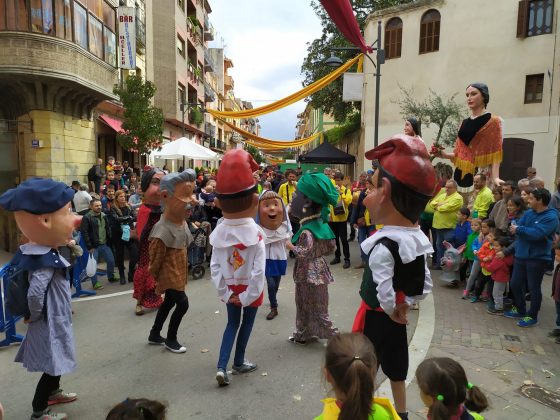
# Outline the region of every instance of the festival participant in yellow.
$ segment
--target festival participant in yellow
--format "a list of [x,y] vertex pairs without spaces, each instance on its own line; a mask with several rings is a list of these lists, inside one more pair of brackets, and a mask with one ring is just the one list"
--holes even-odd
[[346,269],[350,267],[350,255],[348,239],[347,224],[349,213],[349,206],[352,201],[352,194],[350,189],[343,185],[344,174],[337,172],[334,176],[335,187],[339,195],[337,206],[330,206],[330,218],[329,225],[334,233],[335,235],[336,246],[335,257],[330,263],[332,265],[339,264],[341,255],[340,242],[342,242],[342,249],[344,256],[344,261],[343,268]]
[[289,169],[285,171],[285,175],[287,180],[285,183],[281,184],[278,190],[278,194],[282,199],[286,207],[291,203],[293,194],[296,190],[297,186],[297,176],[294,170]]

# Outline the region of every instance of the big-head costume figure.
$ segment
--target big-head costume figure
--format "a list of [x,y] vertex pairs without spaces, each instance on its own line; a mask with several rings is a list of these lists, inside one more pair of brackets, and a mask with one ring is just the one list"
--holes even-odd
[[[231,351],[236,340],[236,349],[232,368],[234,373],[247,373],[257,369],[257,365],[247,361],[245,357],[245,352],[258,307],[262,305],[265,275],[265,233],[255,222],[258,201],[257,184],[252,174],[259,168],[251,155],[244,150],[238,149],[226,152],[218,171],[216,187],[217,198],[216,205],[222,210],[223,220],[210,235],[210,242],[213,247],[211,262],[211,279],[218,291],[218,297],[227,305],[228,322],[224,332],[217,367],[216,380],[221,387],[229,384],[227,369]],[[242,311],[243,319],[240,325]]]
[[18,265],[29,272],[28,306],[30,314],[25,321],[28,325],[28,330],[15,359],[31,372],[42,372],[33,400],[33,418],[49,419],[54,418],[66,418],[63,413],[51,414],[47,406],[59,403],[74,401],[78,396],[74,393],[64,393],[60,387],[60,376],[72,372],[76,366],[72,319],[70,285],[66,278],[66,270],[70,265],[58,252],[57,248],[65,245],[72,237],[72,233],[79,225],[81,217],[73,214],[71,210],[71,201],[74,195],[74,190],[63,183],[49,179],[33,178],[22,183],[16,188],[8,190],[0,198],[0,207],[14,212],[17,225],[29,242],[21,246],[16,259]]
[[[188,169],[180,173],[171,173],[164,176],[161,180],[160,186],[161,198],[163,206],[163,215],[153,228],[149,238],[149,254],[150,258],[149,271],[156,281],[156,293],[165,294],[165,298],[157,313],[148,341],[153,344],[164,344],[167,349],[175,353],[184,353],[187,349],[177,341],[177,333],[181,320],[188,310],[189,304],[185,289],[187,278],[187,226],[185,221],[188,209],[190,210],[196,174],[194,170]],[[175,309],[170,319],[166,340],[160,335],[163,325],[174,305]]]
[[284,203],[280,195],[272,191],[264,191],[259,198],[259,206],[257,214],[257,222],[262,228],[266,235],[265,241],[266,251],[266,268],[265,273],[268,289],[268,293],[271,309],[266,318],[270,320],[274,319],[278,314],[278,309],[277,294],[280,282],[282,276],[286,274],[287,262],[286,242],[290,239],[292,235],[290,223]]
[[161,180],[164,175],[163,171],[155,168],[151,168],[143,173],[141,181],[141,186],[143,194],[143,202],[138,211],[136,227],[139,240],[139,259],[137,268],[134,275],[134,290],[133,297],[136,301],[136,315],[144,315],[143,307],[150,308],[158,308],[162,302],[162,297],[155,292],[156,284],[155,280],[149,271],[149,236],[154,226],[160,219],[162,213],[161,202],[160,204],[161,197],[159,188]]
[[433,249],[428,239],[420,229],[417,222],[421,213],[432,196],[436,185],[436,176],[424,143],[417,137],[397,135],[365,154],[368,159],[378,161],[378,167],[372,178],[374,188],[363,201],[374,221],[385,226],[361,244],[362,249],[368,256],[368,263],[365,268],[360,289],[362,303],[355,321],[353,332],[362,331],[374,344],[379,362],[391,382],[395,406],[402,418],[407,418],[405,384],[408,368],[408,349],[406,328],[408,307],[417,300],[423,298],[432,290],[432,281],[426,261]]

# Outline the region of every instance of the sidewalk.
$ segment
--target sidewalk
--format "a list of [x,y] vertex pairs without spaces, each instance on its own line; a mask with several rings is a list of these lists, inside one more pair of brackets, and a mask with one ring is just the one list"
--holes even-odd
[[[450,357],[460,362],[465,369],[470,382],[481,387],[489,399],[491,405],[490,409],[483,413],[486,419],[510,419],[521,420],[560,419],[560,412],[541,404],[522,395],[519,390],[524,383],[532,382],[552,392],[560,392],[560,345],[546,336],[555,326],[555,307],[550,295],[552,277],[545,275],[542,287],[543,293],[543,302],[539,317],[539,324],[532,328],[518,328],[513,319],[488,314],[484,303],[472,303],[461,299],[461,290],[446,287],[439,279],[441,272],[433,271],[434,284],[435,330],[427,357]],[[420,398],[416,382],[414,379],[407,390],[410,419],[426,419],[426,411]],[[408,372],[412,378],[414,372]]]

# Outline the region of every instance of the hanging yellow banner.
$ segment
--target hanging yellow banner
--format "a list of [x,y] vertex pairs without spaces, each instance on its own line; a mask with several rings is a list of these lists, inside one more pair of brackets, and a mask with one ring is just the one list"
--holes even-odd
[[320,90],[331,83],[339,77],[353,65],[357,63],[364,54],[360,54],[329,74],[307,86],[301,90],[292,94],[287,97],[267,105],[261,107],[239,111],[221,111],[210,109],[205,110],[216,117],[227,118],[251,118],[270,113],[285,107],[303,99]]

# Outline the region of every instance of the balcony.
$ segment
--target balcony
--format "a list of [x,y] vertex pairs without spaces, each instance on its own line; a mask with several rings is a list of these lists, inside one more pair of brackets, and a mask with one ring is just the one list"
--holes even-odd
[[214,72],[214,63],[212,58],[208,50],[206,49],[205,48],[204,55],[204,71],[207,72]]
[[138,16],[138,11],[135,22],[136,35],[136,39],[139,45],[137,45],[137,49],[141,49],[142,54],[146,44],[145,22],[141,20]]
[[188,16],[186,21],[187,23],[187,31],[192,41],[196,45],[202,45],[203,41],[203,37],[202,28],[200,23],[196,16]]
[[205,82],[204,85],[205,102],[214,102],[216,98],[214,93],[212,89],[209,84]]
[[226,151],[227,147],[227,145],[226,143],[215,138],[211,138],[210,145],[211,148],[221,151]]
[[214,29],[212,25],[209,20],[208,15],[205,14],[204,21],[204,41],[213,41],[214,39]]
[[234,81],[232,77],[228,75],[224,75],[224,90],[226,91],[233,90],[234,88]]
[[224,102],[224,110],[229,111],[233,111],[237,108],[234,101],[231,99],[226,99]]
[[212,124],[208,122],[206,122],[204,127],[204,131],[209,137],[214,138],[216,133],[216,127]]

